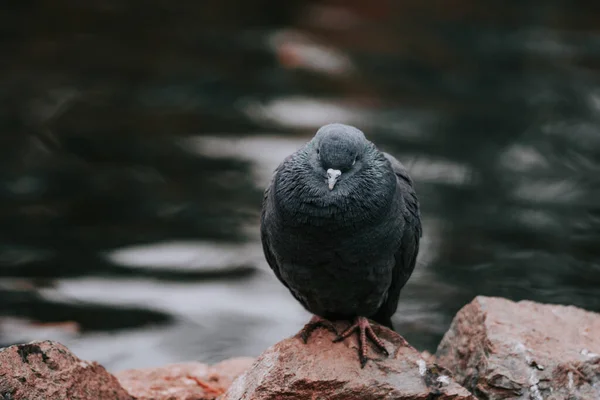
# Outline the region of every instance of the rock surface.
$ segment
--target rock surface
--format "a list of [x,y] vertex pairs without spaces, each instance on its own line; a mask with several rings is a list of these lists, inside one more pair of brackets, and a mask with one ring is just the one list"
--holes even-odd
[[[474,399],[468,391],[458,385],[448,376],[448,372],[425,362],[414,348],[404,346],[402,338],[395,333],[383,327],[375,326],[375,330],[384,341],[390,354],[389,358],[373,352],[369,355],[371,359],[362,370],[359,363],[355,336],[340,343],[331,343],[335,336],[327,330],[319,329],[314,332],[306,345],[297,337],[288,338],[267,349],[257,360],[248,371],[236,379],[222,400],[250,400],[282,399],[375,400],[390,399],[401,400],[454,399],[452,400]],[[335,326],[340,331],[348,324],[340,323]]]
[[155,368],[126,370],[116,374],[123,387],[138,400],[212,400],[223,394],[231,384],[234,379],[251,366],[254,360],[253,358],[235,358],[224,361],[213,366],[195,362],[167,365],[163,367]]
[[0,399],[7,400],[94,400],[102,399],[119,400],[132,400],[133,398],[122,388],[117,379],[96,363],[83,361],[76,357],[64,346],[58,343],[49,341],[44,341],[12,346],[0,350]]
[[[331,343],[335,335],[321,328],[314,332],[306,345],[297,337],[286,339],[265,351],[255,362],[249,358],[231,359],[212,366],[194,362],[168,365],[164,367],[123,371],[113,376],[97,363],[82,361],[61,344],[48,341],[11,346],[0,350],[0,400],[201,400],[332,399],[374,400],[379,399],[412,400],[475,399],[468,389],[481,399],[574,400],[600,400],[600,315],[570,306],[546,305],[525,301],[517,303],[501,298],[478,297],[458,313],[435,354],[421,353],[404,344],[402,337],[383,327],[375,326],[375,330],[384,342],[391,356],[386,357],[371,350],[370,360],[364,369],[360,368],[355,335],[341,343]],[[339,332],[348,325],[344,322],[335,324]]]
[[600,315],[571,306],[544,305],[528,301],[514,302],[500,298],[478,297],[457,314],[439,346],[436,354],[438,362],[452,371],[457,381],[483,399],[586,400],[600,399]]

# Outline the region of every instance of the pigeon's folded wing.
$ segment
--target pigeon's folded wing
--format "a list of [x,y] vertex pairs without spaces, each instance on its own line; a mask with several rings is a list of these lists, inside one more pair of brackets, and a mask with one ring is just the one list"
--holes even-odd
[[260,231],[261,235],[261,240],[266,260],[278,279],[289,289],[285,281],[282,279],[277,261],[272,251],[267,231],[269,227],[267,219],[269,214],[274,212],[272,199],[270,198],[272,189],[275,183],[275,179],[277,172],[281,166],[276,169],[271,182],[264,193],[262,205],[261,220],[261,227]]
[[284,285],[299,302],[304,305],[304,303],[289,286],[283,278],[280,271],[280,267],[274,254],[271,248],[268,231],[271,226],[268,219],[274,217],[274,203],[272,197],[273,193],[272,192],[274,186],[277,173],[283,164],[291,158],[287,157],[281,165],[276,169],[271,182],[264,193],[262,205],[261,220],[261,227],[260,231],[263,250],[267,262],[280,282]]
[[391,155],[384,153],[385,156],[389,161],[397,177],[397,201],[401,202],[401,206],[402,216],[405,221],[400,247],[395,254],[395,264],[392,274],[392,282],[388,290],[386,299],[373,319],[378,322],[382,323],[391,327],[391,323],[390,319],[397,309],[400,292],[410,277],[414,269],[419,248],[419,244],[422,233],[419,204],[413,185],[413,182],[404,166]]

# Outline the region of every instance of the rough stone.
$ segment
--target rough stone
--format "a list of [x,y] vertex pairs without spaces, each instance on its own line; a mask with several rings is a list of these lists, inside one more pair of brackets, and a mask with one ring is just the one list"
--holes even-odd
[[[427,363],[414,348],[403,345],[403,339],[393,331],[380,326],[375,326],[374,330],[384,342],[391,355],[386,357],[373,351],[368,355],[371,359],[362,370],[358,359],[356,335],[340,343],[331,343],[336,336],[327,330],[319,329],[312,334],[306,345],[297,336],[283,340],[265,351],[252,366],[249,370],[236,379],[222,399],[226,400],[307,399],[348,400],[380,400],[384,399],[407,400],[451,399],[455,400],[474,399],[469,392],[454,382],[447,371],[434,364]],[[336,323],[337,330],[341,331],[348,324]]]
[[473,392],[481,399],[584,400],[600,399],[600,315],[571,306],[545,305],[528,301],[514,302],[501,298],[477,297],[457,314],[439,346],[436,354],[438,362],[452,371],[458,382]]
[[118,380],[97,363],[80,360],[64,346],[58,343],[50,341],[42,341],[8,347],[0,350],[0,400],[96,400],[100,399],[121,400],[130,400],[134,399],[120,385]]
[[139,400],[212,400],[223,394],[235,378],[248,368],[254,360],[253,358],[235,358],[224,361],[213,366],[209,366],[198,362],[192,362],[168,365],[158,368],[136,369],[123,371],[116,374],[123,387]]

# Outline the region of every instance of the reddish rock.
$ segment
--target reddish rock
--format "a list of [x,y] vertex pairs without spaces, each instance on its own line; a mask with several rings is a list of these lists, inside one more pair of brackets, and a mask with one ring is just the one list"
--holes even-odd
[[439,363],[451,370],[458,381],[482,399],[580,400],[600,399],[600,315],[571,306],[545,305],[528,301],[514,302],[500,298],[478,297],[457,314],[439,346],[436,356]]
[[[389,358],[372,351],[369,356],[372,360],[361,370],[358,358],[356,336],[339,343],[331,343],[335,337],[329,330],[317,329],[310,338],[308,344],[304,344],[298,336],[281,341],[264,352],[246,373],[236,379],[222,400],[251,400],[281,399],[376,400],[389,399],[402,400],[451,399],[455,400],[474,399],[468,392],[453,381],[448,372],[432,364],[428,364],[414,348],[403,346],[403,339],[391,330],[376,325],[375,329],[391,354]],[[340,331],[348,324],[338,323],[336,328]]]
[[21,400],[95,400],[101,399],[114,400],[129,400],[133,399],[120,385],[117,379],[96,363],[83,361],[76,357],[64,346],[59,343],[48,341],[11,346],[0,350],[0,399]]
[[235,378],[247,369],[255,359],[249,358],[235,358],[224,361],[213,366],[195,362],[167,365],[159,368],[137,369],[127,370],[116,374],[122,386],[139,400],[212,400],[225,392]]

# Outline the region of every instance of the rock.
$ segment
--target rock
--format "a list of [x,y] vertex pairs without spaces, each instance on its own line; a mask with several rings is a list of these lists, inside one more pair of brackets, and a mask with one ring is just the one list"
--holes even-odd
[[434,363],[436,362],[436,358],[435,355],[431,354],[429,351],[426,350],[421,352],[421,358],[422,358],[428,363]]
[[[402,400],[451,399],[455,400],[474,399],[469,392],[454,382],[448,372],[433,364],[427,364],[414,348],[403,345],[403,339],[393,331],[376,325],[374,329],[384,341],[391,355],[387,358],[371,350],[370,359],[364,369],[360,368],[357,351],[357,342],[355,336],[340,343],[331,343],[335,336],[327,330],[319,329],[314,332],[306,345],[297,336],[283,340],[265,351],[250,368],[235,381],[224,396],[222,400],[311,399],[340,400],[344,399],[363,400],[374,400],[389,399]],[[339,332],[348,324],[337,322],[336,326]]]
[[600,315],[571,306],[545,305],[528,301],[514,302],[500,298],[478,297],[457,314],[439,346],[436,354],[438,362],[452,371],[457,380],[482,399],[529,399],[533,400],[586,399],[600,399]]
[[120,385],[118,380],[97,363],[82,361],[73,354],[64,346],[51,340],[11,346],[0,350],[0,399],[7,400],[96,400],[100,399],[121,400],[130,400],[134,399]]
[[196,362],[173,364],[157,368],[125,370],[116,374],[122,386],[139,400],[212,400],[225,392],[235,378],[248,369],[254,360],[253,358],[233,358],[211,366]]

